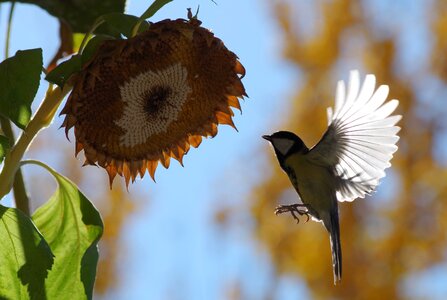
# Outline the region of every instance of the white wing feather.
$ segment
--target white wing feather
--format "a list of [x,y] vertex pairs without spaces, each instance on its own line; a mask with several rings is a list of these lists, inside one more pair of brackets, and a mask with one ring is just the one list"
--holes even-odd
[[337,178],[337,200],[342,201],[352,201],[358,198],[362,198],[373,191],[385,174],[384,170],[391,166],[390,161],[398,147],[395,145],[399,139],[398,133],[401,128],[394,125],[401,119],[400,115],[390,116],[399,104],[399,100],[392,100],[385,103],[389,90],[388,85],[382,85],[375,91],[376,80],[374,75],[367,75],[363,84],[360,89],[359,72],[355,70],[350,72],[350,78],[346,94],[344,81],[339,81],[337,86],[334,111],[328,107],[328,129],[319,143],[312,148],[308,154],[310,159],[316,163],[328,166],[332,168]]

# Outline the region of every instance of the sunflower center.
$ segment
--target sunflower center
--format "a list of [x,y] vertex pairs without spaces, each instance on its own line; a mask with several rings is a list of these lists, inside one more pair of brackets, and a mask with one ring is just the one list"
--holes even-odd
[[192,90],[188,83],[187,77],[188,73],[187,69],[179,63],[177,63],[166,68],[155,71],[149,70],[131,78],[120,87],[120,99],[124,104],[123,114],[120,119],[114,121],[119,127],[124,131],[120,138],[120,145],[127,147],[132,147],[147,143],[151,136],[167,132],[170,124],[178,119],[178,115]]
[[152,89],[143,95],[144,103],[144,109],[149,117],[155,116],[164,106],[169,104],[168,99],[172,92],[172,88],[165,86],[154,86]]

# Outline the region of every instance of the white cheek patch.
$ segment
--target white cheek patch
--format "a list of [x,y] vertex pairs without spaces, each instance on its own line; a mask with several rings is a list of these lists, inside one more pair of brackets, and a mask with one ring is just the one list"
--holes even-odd
[[273,141],[272,142],[275,147],[282,155],[286,155],[290,149],[291,149],[295,142],[293,140],[287,139],[273,139]]

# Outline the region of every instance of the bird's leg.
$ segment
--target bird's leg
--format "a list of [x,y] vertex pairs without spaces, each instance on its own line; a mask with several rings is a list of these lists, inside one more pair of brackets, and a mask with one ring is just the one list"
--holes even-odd
[[300,221],[298,216],[297,216],[295,211],[291,210],[290,212],[295,220],[296,220],[296,221],[298,225]]
[[278,206],[275,210],[275,215],[282,214],[288,212],[290,212],[295,220],[299,223],[299,216],[305,215],[307,218],[306,222],[308,222],[310,218],[308,205],[304,204],[294,204],[290,205],[282,205]]

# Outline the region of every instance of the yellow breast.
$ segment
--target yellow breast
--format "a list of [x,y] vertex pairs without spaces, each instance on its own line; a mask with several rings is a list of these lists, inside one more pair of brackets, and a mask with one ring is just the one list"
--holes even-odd
[[330,207],[332,200],[335,195],[335,183],[333,177],[327,168],[317,165],[316,165],[309,161],[305,155],[293,155],[285,160],[285,164],[288,168],[292,169],[295,174],[293,175],[289,174],[292,183],[299,192],[302,199],[303,203],[312,206],[313,209],[318,210]]

